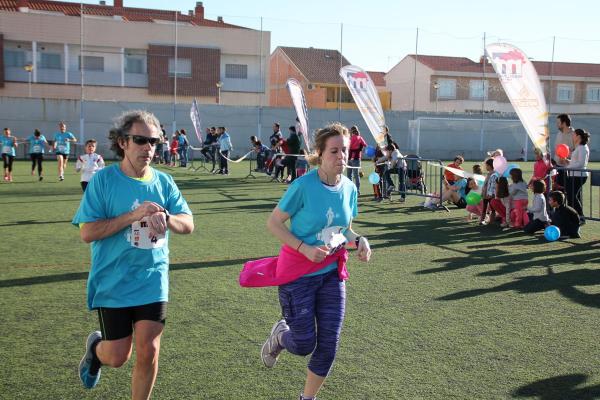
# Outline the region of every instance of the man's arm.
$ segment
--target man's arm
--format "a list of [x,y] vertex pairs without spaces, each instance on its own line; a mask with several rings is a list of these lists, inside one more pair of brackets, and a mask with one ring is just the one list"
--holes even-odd
[[188,234],[192,233],[194,229],[194,225],[193,216],[188,214],[183,213],[181,214],[170,215],[168,223],[168,228],[173,232],[179,234]]

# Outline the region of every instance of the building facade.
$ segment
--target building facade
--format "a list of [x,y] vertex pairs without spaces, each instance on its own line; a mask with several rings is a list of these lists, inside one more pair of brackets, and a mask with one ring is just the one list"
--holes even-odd
[[[270,76],[269,80],[270,92],[270,107],[292,107],[292,102],[285,84],[289,78],[294,78],[302,85],[308,108],[329,109],[352,109],[356,108],[352,95],[339,75],[340,67],[351,64],[338,50],[289,47],[277,47],[270,57]],[[385,83],[382,72],[368,72],[377,87],[384,111],[391,108],[391,95],[385,87]]]
[[187,102],[194,98],[203,103],[257,106],[268,104],[268,83],[265,77],[269,74],[270,33],[229,24],[220,17],[215,21],[204,18],[204,6],[200,1],[188,14],[172,11],[125,7],[122,0],[115,0],[114,5],[70,3],[44,0],[2,0],[0,4],[0,96],[119,101],[154,102],[171,102],[175,96],[178,102]]
[[[424,55],[408,55],[395,66],[385,75],[386,87],[393,93],[392,110],[409,111],[434,112],[481,113],[482,109],[485,113],[510,113],[514,111],[491,65],[482,58],[477,62],[467,58]],[[539,76],[546,100],[552,112],[576,114],[600,113],[600,64],[532,61]]]

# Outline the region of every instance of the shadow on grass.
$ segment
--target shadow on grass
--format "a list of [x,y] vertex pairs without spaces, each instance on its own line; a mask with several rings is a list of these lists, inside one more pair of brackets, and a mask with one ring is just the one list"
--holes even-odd
[[529,276],[519,277],[512,281],[494,287],[462,291],[437,298],[436,300],[446,301],[466,299],[487,294],[509,291],[515,291],[522,294],[542,293],[545,292],[556,291],[563,296],[577,304],[594,308],[600,308],[600,294],[589,294],[577,288],[583,286],[591,286],[600,285],[600,270],[585,269],[573,270],[556,273],[548,266],[546,275],[536,276]]
[[57,221],[48,221],[28,220],[25,220],[21,221],[17,221],[9,223],[0,224],[0,227],[16,226],[25,225],[45,225],[50,224],[71,223],[71,220]]
[[541,380],[522,386],[512,392],[511,394],[513,398],[535,398],[541,400],[585,400],[600,399],[600,385],[584,387],[579,387],[587,381],[589,377],[584,374],[569,374]]
[[[0,288],[24,286],[61,282],[81,280],[86,280],[88,277],[88,272],[77,272],[73,273],[69,273],[22,278],[2,280],[0,280]],[[222,267],[233,266],[240,269],[245,262],[265,257],[255,257],[251,258],[228,259],[196,262],[178,263],[171,264],[169,268],[171,271]]]

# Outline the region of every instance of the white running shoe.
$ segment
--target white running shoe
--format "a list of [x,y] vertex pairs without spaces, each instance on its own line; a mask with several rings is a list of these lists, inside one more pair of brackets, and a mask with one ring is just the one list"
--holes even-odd
[[270,335],[265,342],[262,347],[261,352],[261,359],[264,365],[269,368],[272,368],[277,362],[279,354],[285,349],[279,342],[280,335],[284,332],[290,330],[286,323],[284,318],[275,323],[271,331]]

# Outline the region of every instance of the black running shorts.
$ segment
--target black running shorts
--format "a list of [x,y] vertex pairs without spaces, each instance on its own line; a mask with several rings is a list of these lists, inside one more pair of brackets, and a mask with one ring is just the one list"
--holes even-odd
[[159,322],[164,325],[166,321],[167,302],[157,302],[144,305],[120,308],[108,308],[102,307],[98,308],[99,321],[103,340],[115,340],[124,338],[130,336],[133,332],[133,326],[137,321],[146,320]]

